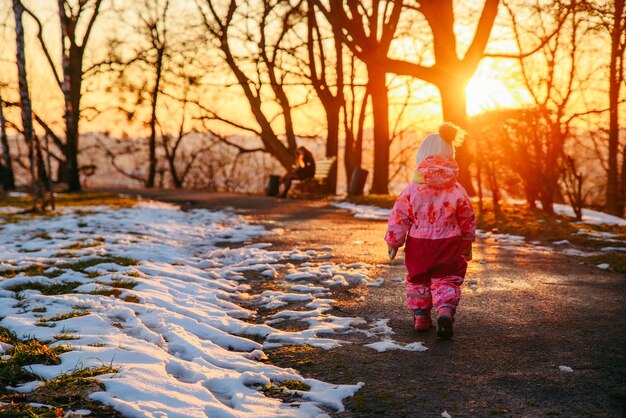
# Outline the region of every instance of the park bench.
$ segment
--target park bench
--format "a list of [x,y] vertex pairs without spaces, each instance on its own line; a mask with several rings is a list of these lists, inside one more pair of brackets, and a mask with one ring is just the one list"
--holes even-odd
[[315,173],[313,178],[300,181],[296,181],[296,189],[303,194],[316,195],[326,193],[328,184],[327,183],[331,172],[336,162],[336,157],[330,157],[332,158],[316,161],[315,164]]

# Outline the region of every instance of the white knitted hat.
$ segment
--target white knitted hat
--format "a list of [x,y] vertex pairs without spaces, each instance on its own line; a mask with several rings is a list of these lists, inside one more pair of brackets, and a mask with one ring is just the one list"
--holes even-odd
[[429,157],[439,155],[453,158],[455,154],[455,148],[461,145],[465,136],[465,132],[456,125],[449,123],[444,123],[439,129],[439,133],[431,134],[427,136],[419,148],[417,153],[416,160],[417,166],[424,160]]

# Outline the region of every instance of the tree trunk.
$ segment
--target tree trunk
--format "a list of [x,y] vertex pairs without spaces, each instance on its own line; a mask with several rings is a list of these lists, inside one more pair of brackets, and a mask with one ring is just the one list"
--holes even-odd
[[[65,14],[65,0],[58,0],[58,9],[61,31],[61,52],[63,79],[61,85],[64,98],[64,115],[66,135],[66,142],[64,150],[66,165],[64,172],[66,178],[60,179],[68,182],[68,190],[74,192],[81,191],[80,176],[80,169],[78,163],[79,135],[80,107],[82,83],[82,65],[84,46],[79,47],[75,42],[75,25],[71,25]],[[66,47],[69,40],[69,48]]]
[[340,114],[341,106],[333,106],[327,114],[327,130],[326,153],[326,157],[329,158],[335,157],[336,161],[329,174],[327,182],[327,192],[335,195],[337,187],[337,181],[338,163],[337,159],[338,153]]
[[[467,130],[466,96],[465,91],[469,78],[465,79],[460,79],[455,82],[453,77],[449,77],[445,82],[438,86],[441,96],[443,115],[444,121],[453,123]],[[456,149],[456,157],[459,167],[459,182],[463,185],[470,196],[476,195],[475,190],[471,181],[471,177],[469,167],[471,160],[468,145],[464,145]]]
[[16,46],[16,60],[18,72],[18,80],[20,99],[20,104],[23,133],[28,145],[29,153],[30,172],[32,184],[33,210],[39,210],[39,202],[37,189],[38,181],[36,174],[37,166],[34,139],[34,135],[32,119],[32,107],[29,92],[29,88],[27,80],[26,65],[25,48],[24,29],[22,20],[24,8],[20,0],[13,0],[13,6],[15,22]]
[[156,114],[158,97],[160,88],[163,60],[165,48],[160,48],[157,52],[155,83],[154,87],[151,93],[151,107],[150,128],[149,151],[149,163],[148,176],[145,185],[148,188],[153,188],[155,184],[156,164],[157,166],[156,153],[156,130],[157,116]]
[[[68,191],[74,192],[78,192],[82,190],[80,179],[80,168],[78,163],[79,143],[79,132],[80,108],[82,81],[82,71],[78,68],[72,67],[69,75],[70,91],[70,101],[69,116],[66,120],[66,154],[68,182]],[[75,59],[69,59],[75,64]],[[79,67],[83,64],[78,63]],[[82,63],[82,56],[80,59]]]
[[[611,33],[611,54],[609,68],[609,127],[608,150],[608,165],[606,195],[606,209],[608,213],[618,216],[623,216],[624,210],[624,189],[626,186],[626,170],[622,163],[622,171],[620,179],[618,163],[619,143],[619,96],[623,75],[619,72],[621,58],[624,52],[621,46],[621,38],[623,29],[622,22],[624,12],[625,0],[615,0],[614,6],[613,27]],[[624,162],[626,162],[626,152],[623,157]]]
[[6,191],[11,190],[15,190],[14,172],[13,171],[9,145],[6,130],[6,122],[4,116],[2,99],[0,97],[0,136],[2,148],[3,162],[2,161],[3,171],[4,171],[1,180],[3,189]]
[[371,94],[374,124],[374,168],[372,185],[370,191],[373,194],[388,194],[389,163],[390,145],[388,112],[389,114],[388,98],[388,94],[386,82],[386,72],[377,68],[373,64],[368,66],[368,89]]

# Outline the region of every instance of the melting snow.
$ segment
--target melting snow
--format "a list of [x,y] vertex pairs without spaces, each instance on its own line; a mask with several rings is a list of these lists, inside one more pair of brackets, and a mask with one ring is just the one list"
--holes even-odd
[[[329,313],[334,300],[325,298],[332,286],[355,285],[378,285],[381,281],[369,278],[367,264],[338,264],[313,262],[329,255],[313,250],[269,251],[269,244],[256,244],[233,248],[217,248],[216,243],[245,242],[264,233],[264,229],[230,213],[201,210],[183,211],[172,205],[150,202],[130,208],[114,210],[106,207],[63,209],[54,217],[0,225],[0,270],[19,269],[40,265],[57,277],[17,275],[0,281],[0,326],[7,328],[22,338],[29,336],[44,340],[54,340],[55,335],[65,331],[77,339],[54,343],[69,344],[73,350],[60,355],[60,365],[31,365],[28,369],[46,380],[81,367],[98,367],[111,364],[120,371],[114,374],[98,376],[107,390],[92,394],[91,398],[112,406],[125,416],[203,417],[207,416],[268,417],[315,416],[323,413],[320,407],[343,411],[342,400],[356,392],[363,384],[339,385],[304,378],[295,371],[264,363],[266,348],[303,344],[329,349],[343,343],[332,335],[351,331],[366,321],[359,318],[336,317]],[[298,402],[286,403],[264,396],[257,387],[285,380],[299,380],[310,386],[310,391],[296,391],[302,397]],[[36,290],[21,291],[20,301],[10,287],[29,282],[76,285],[68,294],[45,295]],[[248,275],[287,279],[284,291],[267,290],[256,293]],[[289,332],[272,327],[272,321],[298,319],[308,326],[303,331]],[[89,292],[110,290],[119,280],[137,282],[133,289],[120,289],[119,298]],[[75,311],[84,312],[83,316],[49,322],[49,326],[35,326],[37,320]],[[257,323],[253,308],[257,306],[278,310],[266,323]],[[99,259],[103,262],[76,272],[68,264]],[[126,266],[113,256],[136,259],[139,264]],[[17,390],[32,390],[35,384],[26,384]],[[308,262],[296,268],[289,260]],[[303,305],[297,310],[290,309],[291,304]],[[419,349],[409,344],[401,349]],[[0,353],[10,347],[2,344]],[[261,344],[248,337],[264,340]]]
[[391,213],[391,209],[386,209],[374,206],[362,205],[354,204],[347,202],[341,202],[337,203],[332,203],[333,206],[343,209],[347,209],[353,213],[355,218],[363,219],[368,220],[376,220],[387,221]]
[[393,350],[421,351],[425,351],[428,349],[420,342],[415,342],[404,345],[404,346],[390,339],[385,339],[375,343],[368,344],[365,346],[381,352]]

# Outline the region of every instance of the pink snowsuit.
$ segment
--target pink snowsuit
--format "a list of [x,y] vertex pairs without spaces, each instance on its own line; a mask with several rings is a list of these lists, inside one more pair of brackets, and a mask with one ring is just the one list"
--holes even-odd
[[388,245],[397,248],[401,247],[406,241],[405,262],[408,272],[406,286],[408,307],[414,310],[425,310],[429,312],[434,303],[436,311],[442,308],[455,310],[459,302],[461,294],[460,286],[463,282],[467,267],[467,263],[462,254],[466,246],[475,239],[475,216],[466,191],[457,181],[458,165],[454,159],[442,156],[431,156],[420,163],[414,181],[408,185],[396,200],[388,222],[388,228],[385,239]]

